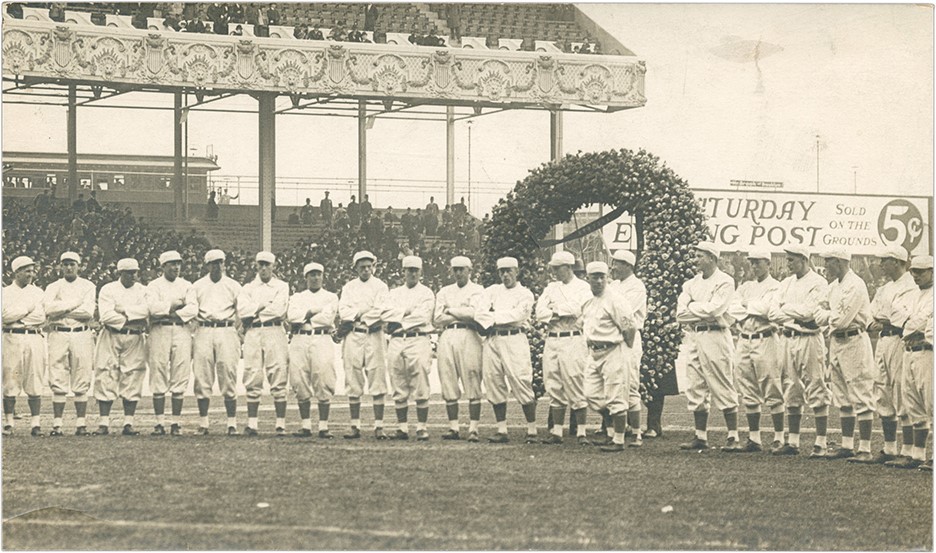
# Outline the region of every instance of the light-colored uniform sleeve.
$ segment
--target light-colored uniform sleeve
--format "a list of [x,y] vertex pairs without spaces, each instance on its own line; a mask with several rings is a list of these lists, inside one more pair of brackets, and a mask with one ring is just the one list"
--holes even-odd
[[328,299],[319,311],[313,314],[313,316],[310,320],[311,323],[323,326],[333,327],[338,309],[338,299],[337,295],[329,294]]
[[155,280],[146,286],[146,297],[149,307],[151,315],[155,317],[168,317],[170,314],[171,303],[169,299],[162,299],[159,288],[158,281]]
[[183,300],[184,302],[184,306],[176,310],[175,314],[185,323],[187,323],[195,318],[198,313],[198,304],[194,301],[190,301],[190,293],[193,287],[190,282],[187,286],[186,293]]
[[484,291],[473,299],[473,306],[475,313],[474,319],[482,328],[487,329],[494,325],[495,320],[493,311],[491,311],[493,300],[491,288],[486,288]]
[[698,301],[689,303],[687,307],[689,312],[703,320],[714,319],[725,314],[731,302],[734,291],[733,284],[727,280],[717,284],[710,300],[705,302]]
[[146,301],[145,292],[145,287],[137,282],[131,290],[134,295],[134,299],[140,301],[133,301],[123,306],[126,313],[126,317],[128,321],[139,321],[148,319],[150,312]]
[[820,279],[816,279],[816,285],[811,288],[807,294],[806,301],[801,303],[785,303],[782,307],[783,313],[791,319],[804,320],[806,321],[815,320],[816,315],[816,311],[820,303],[828,297],[829,285],[824,282],[819,282]]
[[676,321],[680,323],[690,323],[701,322],[701,319],[689,310],[688,306],[692,298],[689,289],[690,283],[693,281],[689,280],[684,283],[680,294],[677,299]]
[[302,301],[304,291],[291,296],[288,303],[286,317],[289,322],[295,324],[303,324],[306,320],[306,316],[309,309],[306,303]]
[[98,310],[101,323],[118,330],[122,329],[129,318],[115,311],[116,305],[116,299],[113,293],[113,287],[109,285],[105,285],[101,290],[98,299]]
[[362,314],[360,319],[362,323],[370,327],[380,322],[381,322],[384,309],[389,296],[389,290],[386,284],[382,282],[379,284],[380,289],[375,298],[372,307]]
[[457,319],[449,314],[443,313],[447,305],[447,293],[445,287],[437,293],[433,316],[433,322],[434,326],[441,328],[453,323],[457,322]]
[[[74,302],[76,298],[60,299],[57,298],[60,289],[59,282],[57,281],[49,284],[44,293],[43,300],[44,310],[50,319],[58,319],[69,313],[73,310]],[[93,305],[92,307],[92,315],[93,313]]]
[[193,318],[197,317],[200,310],[196,285],[193,283],[186,292],[185,299],[186,309],[191,309],[194,313]]
[[431,324],[432,314],[435,302],[435,297],[430,290],[426,289],[419,301],[401,320],[402,330],[408,330]]
[[283,281],[278,281],[275,287],[273,301],[264,307],[257,315],[258,319],[262,322],[266,322],[277,319],[285,319],[287,311],[289,292],[289,284]]
[[779,285],[774,285],[767,290],[759,297],[749,300],[747,306],[746,315],[765,318],[769,318],[770,306],[774,303],[774,298],[779,289]]
[[749,282],[743,282],[733,295],[728,310],[728,314],[732,319],[740,324],[748,315],[748,308],[743,304],[745,296],[749,287]]
[[494,311],[494,325],[500,325],[522,324],[528,321],[533,307],[534,301],[533,293],[526,289],[518,296],[518,300],[514,305],[507,309],[497,310]]
[[356,321],[360,313],[359,309],[353,304],[353,292],[350,290],[352,281],[345,284],[342,288],[339,303],[338,312],[341,320],[346,321]]
[[227,287],[230,294],[235,298],[234,302],[236,311],[236,316],[241,319],[255,317],[259,306],[257,302],[247,290],[237,282],[232,281]]
[[96,300],[97,290],[95,286],[89,282],[82,294],[82,300],[79,306],[68,314],[69,317],[77,320],[88,321],[93,319],[96,306]]
[[626,299],[622,295],[617,295],[611,303],[612,308],[611,312],[615,325],[624,333],[635,329],[634,313]]
[[546,287],[541,295],[536,301],[534,311],[534,316],[537,321],[544,323],[548,322],[552,317],[554,313],[550,306],[552,305],[553,300],[552,295],[555,289],[554,283],[550,283]]
[[815,317],[816,322],[821,325],[828,325],[832,331],[844,330],[848,328],[852,325],[862,306],[861,295],[859,290],[849,282],[846,281],[842,283],[840,298],[836,305],[830,305],[830,310],[820,309],[818,310]]

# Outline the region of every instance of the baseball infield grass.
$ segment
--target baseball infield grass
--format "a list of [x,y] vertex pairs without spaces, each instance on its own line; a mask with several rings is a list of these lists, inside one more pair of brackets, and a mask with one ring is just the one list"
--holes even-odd
[[[431,442],[415,442],[415,411],[411,409],[409,442],[379,442],[373,439],[371,408],[365,407],[363,440],[347,441],[339,437],[347,428],[347,410],[339,399],[332,410],[334,441],[273,437],[272,403],[265,397],[259,438],[225,436],[221,401],[212,402],[212,436],[192,436],[198,420],[189,399],[183,421],[186,437],[151,437],[151,409],[145,399],[136,420],[141,437],[119,437],[120,416],[114,416],[111,437],[73,437],[73,412],[69,403],[65,438],[29,438],[26,420],[17,421],[17,435],[3,440],[3,547],[7,549],[629,549],[932,550],[932,477],[925,473],[795,457],[778,458],[763,454],[690,453],[677,451],[679,442],[691,439],[691,419],[680,399],[669,400],[664,418],[665,438],[645,441],[643,449],[611,454],[577,446],[570,438],[562,446],[526,445],[519,406],[509,404],[510,444],[494,446],[484,439],[494,431],[490,406],[484,405],[480,444],[441,441],[446,426],[443,406],[434,403],[430,412]],[[710,443],[721,446],[725,439],[722,417],[713,416]],[[290,433],[298,428],[298,414],[291,403],[287,420]],[[808,452],[814,438],[807,429],[802,448]],[[462,436],[466,436],[467,407],[462,405]],[[546,402],[540,401],[539,413],[545,422]],[[881,435],[875,434],[874,450],[881,449]],[[240,431],[245,420],[241,401]],[[52,420],[43,417],[45,432]]]

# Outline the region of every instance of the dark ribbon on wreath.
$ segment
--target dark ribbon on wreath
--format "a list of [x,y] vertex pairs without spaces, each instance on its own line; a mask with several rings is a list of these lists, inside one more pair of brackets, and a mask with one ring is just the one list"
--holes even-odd
[[628,205],[618,207],[599,218],[577,229],[568,235],[560,239],[545,239],[538,242],[539,247],[545,248],[577,239],[600,229],[610,222],[616,219],[628,210]]

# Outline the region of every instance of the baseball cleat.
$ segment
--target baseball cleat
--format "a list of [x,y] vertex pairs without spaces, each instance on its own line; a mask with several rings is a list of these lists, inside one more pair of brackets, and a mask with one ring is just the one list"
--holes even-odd
[[334,439],[334,436],[329,432],[330,431],[326,429],[324,430],[320,430],[318,433],[318,438],[321,439]]
[[10,425],[5,425],[2,431],[2,435],[12,435],[13,433],[13,427]]
[[198,435],[209,435],[209,428],[207,427],[200,427],[196,430],[195,434]]
[[840,447],[829,453],[828,458],[829,460],[846,459],[855,457],[854,450],[846,448]]
[[735,453],[742,452],[743,448],[741,447],[737,438],[729,437],[726,442],[726,445],[721,448],[721,451],[729,453]]
[[705,450],[709,449],[709,447],[706,440],[703,440],[696,437],[691,442],[680,444],[679,449],[682,450]]
[[479,436],[478,432],[474,431],[470,432],[469,433],[469,437],[468,435],[467,441],[473,443],[478,443],[479,441]]
[[539,440],[536,434],[527,434],[525,438],[525,443],[528,444],[534,444],[539,443]]
[[930,459],[923,463],[919,466],[919,470],[925,472],[932,472],[933,468],[932,464],[934,460]]
[[63,436],[63,434],[60,428],[61,427],[53,427],[49,434],[50,437],[58,437]]
[[416,440],[419,441],[427,441],[431,438],[429,438],[429,434],[427,430],[417,430],[416,435]]
[[649,429],[649,428],[643,432],[643,437],[651,439],[658,438],[663,438],[663,433],[655,429]]
[[109,435],[109,427],[101,425],[97,430],[92,433],[92,435],[96,436],[100,436]]
[[[255,429],[250,427],[245,427],[243,434],[246,436],[258,436],[259,432]],[[236,434],[236,428],[230,426],[228,430],[229,435]]]
[[578,435],[577,440],[578,445],[583,446],[591,446],[594,444],[586,437],[588,436],[579,436]]
[[748,439],[744,447],[741,451],[744,452],[760,452],[764,450],[761,444]]
[[635,436],[632,428],[628,425],[626,425],[624,434],[625,438],[631,437]]
[[172,424],[170,428],[170,435],[173,436],[181,436],[181,428],[179,424]]
[[44,437],[45,435],[41,432],[41,428],[38,426],[31,428],[31,436],[34,437]]
[[814,445],[812,451],[809,456],[810,459],[829,459],[829,452],[825,449],[818,445]]
[[133,429],[132,425],[128,424],[125,424],[122,430],[122,435],[127,436],[135,436],[140,435],[140,432]]
[[886,462],[896,460],[896,455],[888,454],[883,451],[879,451],[878,453],[874,455],[873,460],[873,464],[885,464]]
[[874,456],[872,456],[870,452],[860,452],[852,458],[848,458],[847,462],[851,463],[862,464],[877,464]]
[[286,431],[285,429],[281,427],[277,427],[276,429],[275,427],[275,435],[278,437],[286,437]]
[[385,432],[382,428],[375,428],[374,435],[376,440],[387,440],[392,439]]
[[642,447],[643,443],[642,439],[638,437],[626,445],[633,448],[638,448]]
[[489,443],[496,443],[500,444],[509,442],[509,438],[507,434],[499,432],[488,438]]
[[236,436],[237,434],[237,430],[235,426],[228,426],[227,429],[227,435],[230,436]]
[[80,426],[78,427],[77,427],[75,432],[75,436],[86,436],[90,435],[85,426]]
[[774,455],[788,456],[799,455],[799,448],[789,444],[785,444],[781,446],[773,449],[772,449],[771,453]]
[[547,437],[541,441],[542,444],[551,445],[558,445],[563,443],[563,438],[554,434],[550,433]]
[[889,462],[885,463],[885,466],[904,469],[909,469],[918,468],[923,462],[919,460],[908,457],[899,457],[899,458]]
[[389,437],[394,440],[409,440],[409,434],[400,429],[397,429],[394,434]]
[[458,431],[450,429],[444,434],[440,437],[444,440],[459,440],[461,439]]
[[610,452],[608,453],[617,452],[621,452],[625,451],[626,447],[623,443],[613,443],[606,445],[600,447],[599,450],[603,452]]
[[361,435],[360,428],[352,426],[350,432],[344,435],[344,439],[360,439]]
[[298,431],[293,433],[293,437],[302,438],[307,438],[312,437],[313,433],[312,433],[311,429],[303,428]]
[[150,434],[154,436],[159,435],[165,435],[166,433],[164,426],[160,424],[157,424],[154,428],[154,430]]
[[774,440],[771,445],[769,451],[771,453],[776,455],[776,451],[782,448],[784,444],[779,440]]

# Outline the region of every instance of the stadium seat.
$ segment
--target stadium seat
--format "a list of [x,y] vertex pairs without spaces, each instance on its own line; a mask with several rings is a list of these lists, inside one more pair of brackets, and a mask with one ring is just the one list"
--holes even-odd
[[498,41],[498,45],[499,49],[504,50],[519,51],[523,39],[505,38],[500,38]]
[[106,14],[106,25],[109,27],[124,28],[133,29],[132,20],[131,16],[122,15]]
[[24,6],[23,9],[23,20],[44,21],[52,21],[48,13],[48,9],[44,8],[36,8]]
[[164,18],[160,17],[151,17],[147,19],[147,28],[150,30],[175,32],[173,28],[167,27],[164,23]]
[[295,40],[294,31],[294,26],[281,26],[270,26],[270,38],[285,39],[291,40]]
[[486,39],[481,37],[473,37],[463,36],[461,39],[462,48],[477,49],[488,49],[486,43]]
[[562,50],[555,45],[554,42],[546,40],[536,40],[535,45],[536,51],[540,52],[553,53],[562,53]]
[[65,12],[65,23],[67,24],[86,25],[91,26],[95,24],[91,20],[90,14],[86,12],[82,12],[67,10]]

